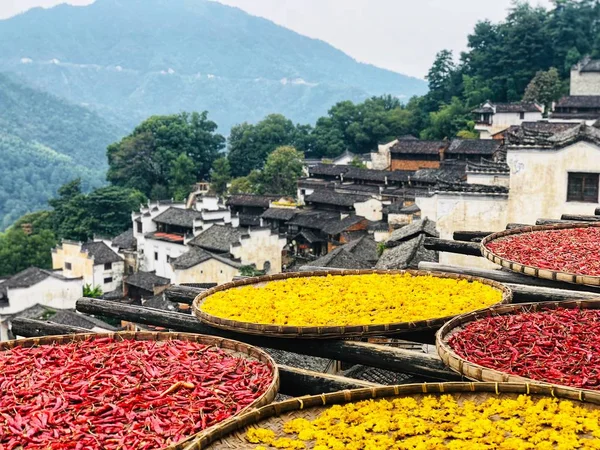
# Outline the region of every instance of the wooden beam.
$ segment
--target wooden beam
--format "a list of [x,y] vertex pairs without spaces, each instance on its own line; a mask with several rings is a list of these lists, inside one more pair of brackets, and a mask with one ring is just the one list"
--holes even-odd
[[542,218],[537,220],[536,221],[536,225],[547,225],[560,224],[564,224],[573,223],[573,221],[572,220],[552,219],[546,219]]
[[600,222],[600,218],[599,216],[591,215],[585,215],[567,214],[563,214],[561,217],[562,220],[580,222],[578,221],[587,222]]
[[354,364],[361,364],[404,373],[413,374],[431,380],[457,380],[461,378],[448,369],[437,356],[408,350],[373,344],[339,340],[315,340],[282,338],[248,335],[219,329],[207,326],[191,315],[148,308],[96,299],[83,298],[77,301],[77,310],[84,313],[108,316],[131,322],[162,327],[169,329],[224,337],[241,341],[260,347],[273,348],[306,355],[347,362]]
[[17,317],[11,321],[11,328],[14,335],[24,337],[35,337],[66,334],[89,333],[90,330],[78,327],[59,324],[47,321],[43,321]]
[[465,255],[476,256],[482,256],[479,243],[465,242],[442,239],[427,237],[424,242],[424,247],[431,250]]
[[500,270],[492,270],[466,267],[429,262],[420,262],[419,269],[423,270],[436,271],[461,274],[485,278],[500,282],[508,285],[512,288],[516,302],[563,300],[574,299],[600,299],[600,289],[596,287],[558,282],[531,277],[517,273]]
[[382,387],[378,384],[364,381],[341,376],[315,372],[294,367],[282,365],[278,365],[281,383],[280,388],[280,393],[291,396],[316,395],[324,393],[334,392],[351,389]]
[[477,231],[455,231],[453,234],[453,238],[455,241],[474,242],[480,242],[484,238],[489,235],[495,232]]
[[517,223],[508,223],[506,227],[507,230],[513,229],[526,227],[532,225]]
[[594,214],[600,216],[600,207],[599,207],[595,209]]
[[174,285],[167,288],[164,292],[165,298],[168,300],[176,303],[189,304],[191,305],[196,296],[205,291],[206,289],[194,287]]

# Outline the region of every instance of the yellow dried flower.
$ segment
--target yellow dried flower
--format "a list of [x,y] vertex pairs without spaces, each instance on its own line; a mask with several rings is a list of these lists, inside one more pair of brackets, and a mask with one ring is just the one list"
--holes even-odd
[[500,302],[503,296],[500,291],[482,283],[428,276],[415,276],[408,274],[378,274],[293,278],[270,282],[258,287],[246,286],[215,293],[206,299],[201,307],[204,312],[222,318],[252,323],[300,326],[334,326],[365,325],[408,322],[451,316],[487,307]]
[[[452,395],[428,396],[417,399],[412,397],[364,401],[329,407],[314,420],[296,419],[284,423],[283,434],[296,435],[294,439],[281,437],[274,442],[270,430],[264,430],[265,439],[259,443],[271,445],[267,448],[311,448],[319,450],[344,449],[356,450],[371,449],[414,450],[463,449],[488,450],[513,450],[600,449],[600,410],[586,408],[573,402],[547,398],[537,399],[524,395],[514,399],[510,398],[492,397],[480,403],[465,401],[459,402]],[[248,441],[256,443],[257,429],[249,429],[247,435]]]

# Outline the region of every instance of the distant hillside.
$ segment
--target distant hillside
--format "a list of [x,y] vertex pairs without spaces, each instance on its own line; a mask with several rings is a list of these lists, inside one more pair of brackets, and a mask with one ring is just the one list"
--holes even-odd
[[0,179],[0,231],[6,227],[23,214],[46,207],[48,199],[54,196],[58,187],[74,178],[81,177],[86,187],[98,187],[104,183],[106,164],[106,147],[125,133],[124,129],[117,128],[87,109],[30,88],[11,76],[0,73],[0,171],[3,175]]
[[299,123],[313,122],[338,100],[360,101],[370,96],[387,93],[406,98],[427,91],[424,81],[360,63],[324,42],[308,38],[237,9],[206,0],[99,0],[86,8],[63,5],[48,10],[36,9],[16,17],[0,22],[0,69],[15,72],[45,90],[77,103],[89,105],[108,116],[132,126],[152,114],[197,110],[208,110],[225,135],[231,125],[244,121],[256,121],[271,113],[282,113]]

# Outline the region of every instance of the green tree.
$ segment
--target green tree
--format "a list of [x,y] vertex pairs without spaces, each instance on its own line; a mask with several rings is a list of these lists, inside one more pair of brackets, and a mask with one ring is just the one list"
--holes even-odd
[[88,214],[86,210],[86,195],[82,193],[81,184],[81,179],[76,179],[62,186],[58,191],[58,197],[51,199],[48,203],[54,210],[54,230],[57,237],[80,241],[85,241],[91,237],[91,224],[92,218]]
[[456,137],[461,130],[469,130],[469,124],[471,121],[470,112],[458,98],[454,97],[450,104],[442,106],[439,111],[430,114],[430,124],[422,133],[422,138],[427,139],[450,139]]
[[563,88],[559,73],[556,68],[551,68],[547,71],[539,71],[529,83],[522,100],[526,101],[537,102],[544,106],[544,111],[546,115],[551,107],[552,102],[557,101],[561,96],[563,92]]
[[102,290],[101,286],[93,286],[93,288],[90,284],[86,284],[83,288],[83,296],[89,298],[102,298],[103,293]]
[[171,168],[169,174],[169,190],[172,196],[175,201],[182,201],[187,198],[195,181],[197,181],[194,171],[195,165],[191,158],[184,153],[181,153],[171,164]]
[[140,206],[148,200],[141,192],[134,189],[118,187],[119,186],[109,186],[107,187],[98,189],[85,196],[84,204],[84,214],[88,217],[89,230],[86,231],[86,237],[91,239],[94,235],[112,237],[116,236],[131,227],[131,213],[134,211],[139,211]]
[[13,226],[4,233],[0,234],[0,276],[8,276],[19,272],[29,267],[34,266],[45,269],[52,269],[51,251],[57,244],[57,238],[51,230],[33,228],[33,234],[26,234],[24,230],[19,226]]
[[228,143],[229,150],[228,157],[232,171],[232,175],[238,177],[247,175],[253,170],[257,170],[262,168],[269,154],[278,147],[287,145],[294,146],[298,143],[299,147],[312,145],[312,140],[309,136],[311,128],[306,126],[295,126],[293,122],[280,114],[271,114],[255,125],[244,123],[232,127]]
[[232,180],[230,185],[229,192],[231,194],[257,194],[262,193],[261,179],[261,173],[258,171],[252,171],[250,174],[244,177],[239,177]]
[[107,178],[113,185],[138,189],[147,196],[159,191],[159,187],[170,188],[169,179],[174,162],[182,153],[194,163],[190,168],[195,181],[208,177],[212,164],[225,144],[225,138],[216,132],[217,125],[208,119],[208,112],[184,114],[151,117],[138,126],[131,134],[117,143],[110,145],[107,152],[109,167]]
[[361,168],[367,168],[367,166],[365,164],[359,157],[355,156],[350,163],[350,164],[352,167]]
[[268,156],[266,163],[260,177],[263,192],[273,194],[283,194],[295,197],[297,188],[297,180],[302,175],[304,154],[292,147],[288,146],[284,146],[278,148]]
[[227,191],[227,186],[231,179],[231,169],[229,161],[226,157],[222,157],[214,161],[211,171],[211,190],[215,192],[218,195],[224,195]]
[[456,69],[453,54],[451,51],[444,49],[437,53],[432,66],[426,75],[426,79],[428,82],[430,91],[428,95],[437,105],[450,101],[453,93],[451,84],[453,74]]

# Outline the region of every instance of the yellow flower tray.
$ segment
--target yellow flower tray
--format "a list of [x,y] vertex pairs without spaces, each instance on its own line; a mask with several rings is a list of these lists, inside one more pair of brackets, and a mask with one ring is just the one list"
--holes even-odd
[[269,450],[278,448],[299,449],[347,449],[351,450],[429,448],[468,449],[568,449],[575,448],[600,449],[600,393],[585,394],[580,390],[539,385],[508,383],[457,383],[414,384],[347,391],[297,398],[269,405],[229,420],[202,434],[188,446],[185,450],[223,450],[242,449]]
[[322,271],[279,274],[240,280],[218,286],[200,294],[193,302],[193,313],[202,321],[211,326],[241,333],[288,338],[334,339],[395,334],[439,329],[446,321],[460,314],[511,302],[512,294],[509,288],[495,281],[469,276],[422,271],[378,270],[347,270],[334,272]]

